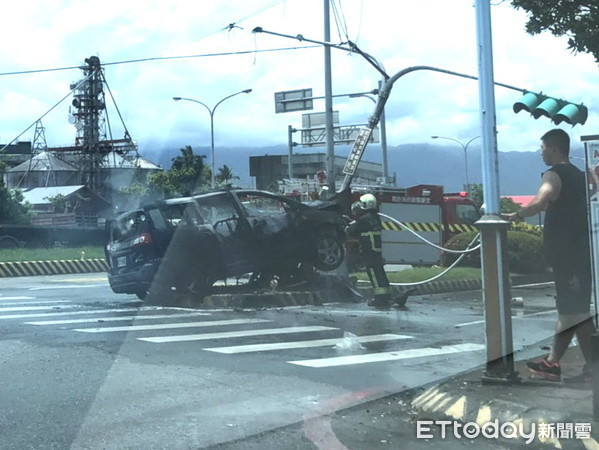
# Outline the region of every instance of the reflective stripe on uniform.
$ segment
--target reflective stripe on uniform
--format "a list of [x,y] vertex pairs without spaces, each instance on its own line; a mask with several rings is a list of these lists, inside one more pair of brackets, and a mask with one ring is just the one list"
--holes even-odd
[[380,286],[379,281],[377,277],[376,272],[373,268],[367,268],[366,270],[370,280],[373,285],[374,294],[377,295],[383,295],[390,294],[391,290],[390,286]]
[[381,232],[379,231],[371,231],[367,232],[363,232],[360,234],[362,237],[366,237],[369,239],[370,243],[370,250],[377,252],[382,252],[382,248],[378,247],[376,247],[375,238],[377,236],[381,237]]

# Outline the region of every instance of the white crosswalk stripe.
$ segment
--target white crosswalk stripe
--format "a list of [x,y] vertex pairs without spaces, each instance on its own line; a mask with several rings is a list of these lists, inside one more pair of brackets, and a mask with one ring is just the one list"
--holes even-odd
[[52,308],[51,304],[52,305],[59,304],[71,303],[70,301],[62,300],[49,300],[45,301],[41,300],[40,301],[34,300],[33,301],[21,302],[0,302],[1,307],[12,306],[36,305],[40,306],[43,305],[50,305],[45,308],[48,309]]
[[113,327],[85,328],[74,329],[74,331],[89,333],[123,332],[121,331],[139,331],[158,330],[169,329],[186,328],[203,327],[220,326],[246,324],[271,322],[270,320],[258,319],[234,319],[230,320],[224,320],[180,323],[145,325],[137,325]]
[[126,321],[133,320],[137,321],[142,320],[170,319],[177,318],[188,318],[196,316],[209,316],[212,314],[199,312],[195,313],[189,312],[191,313],[174,314],[137,315],[117,316],[76,319],[54,320],[40,321],[24,322],[31,325],[47,326],[50,325],[60,325],[77,324],[95,322],[105,322]]
[[264,329],[236,331],[232,332],[221,332],[198,334],[173,336],[153,337],[138,338],[139,340],[156,343],[180,342],[201,340],[222,339],[242,337],[266,335],[270,335],[294,333],[301,333],[319,331],[338,330],[338,328],[319,326],[303,326],[299,327],[291,327]]
[[[290,349],[295,349],[316,347],[333,346],[343,344],[345,338],[334,338],[330,339],[322,339],[301,341],[261,344],[254,344],[234,346],[206,348],[202,350],[228,354],[256,352]],[[362,343],[376,342],[407,339],[413,339],[412,336],[389,334],[378,334],[380,335],[357,336],[353,342]]]
[[295,361],[288,361],[289,363],[302,366],[317,368],[359,364],[397,360],[427,356],[436,356],[446,354],[480,350],[484,349],[485,345],[466,343],[439,347],[431,347],[411,349],[399,351],[375,353],[359,355],[341,356],[337,357]]
[[78,308],[80,306],[69,304],[71,305],[51,306],[22,306],[4,307],[0,307],[0,313],[10,312],[31,311],[36,311],[52,309],[54,310],[74,308]]
[[139,308],[114,308],[112,309],[84,310],[82,311],[55,312],[47,313],[19,314],[0,315],[0,320],[21,319],[26,319],[36,317],[54,317],[76,315],[101,314],[111,313],[118,312],[130,312],[139,311]]

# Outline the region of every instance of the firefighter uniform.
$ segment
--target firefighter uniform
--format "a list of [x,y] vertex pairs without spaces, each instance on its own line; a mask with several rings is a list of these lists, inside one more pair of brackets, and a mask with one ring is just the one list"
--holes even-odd
[[347,227],[347,233],[353,237],[359,238],[360,248],[360,255],[365,266],[369,278],[374,290],[374,299],[370,304],[373,306],[389,306],[392,302],[390,285],[386,274],[384,270],[384,261],[382,255],[382,240],[381,233],[382,227],[380,219],[376,211],[376,198],[371,194],[366,194],[360,197],[360,200],[352,205],[352,213],[359,217]]

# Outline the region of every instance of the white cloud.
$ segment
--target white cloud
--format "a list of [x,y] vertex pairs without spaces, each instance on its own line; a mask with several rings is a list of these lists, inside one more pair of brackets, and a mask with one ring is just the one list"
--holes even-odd
[[[323,40],[322,0],[243,1],[239,0],[132,0],[51,0],[43,2],[5,2],[0,8],[5,20],[4,32],[15,45],[4,45],[0,52],[3,71],[82,65],[85,58],[97,54],[103,62],[163,56],[218,53],[312,45],[298,40],[251,32],[258,25],[265,30]],[[262,146],[287,143],[287,125],[301,126],[301,113],[274,114],[274,92],[311,87],[316,96],[324,95],[323,54],[322,48],[281,52],[260,52],[241,55],[148,62],[106,67],[106,77],[132,136],[141,142],[188,143],[205,147],[209,145],[209,115],[201,106],[171,101],[174,95],[194,98],[212,106],[227,95],[251,87],[254,92],[227,100],[215,113],[215,134],[220,145]],[[410,66],[427,65],[477,76],[475,12],[472,0],[342,0],[331,3],[342,6],[348,36],[339,36],[332,11],[331,41],[350,40],[378,59],[390,75]],[[524,32],[525,14],[503,2],[492,8],[495,81],[586,104],[591,109],[586,126],[566,127],[574,139],[598,132],[597,64],[590,55],[571,55],[564,40],[550,35],[530,36]],[[394,87],[386,108],[389,145],[429,141],[432,133],[466,140],[479,134],[478,89],[476,81],[421,70],[402,77]],[[70,82],[82,78],[79,70],[1,77],[0,115],[3,119],[0,134],[5,141],[20,133],[67,92]],[[511,108],[520,93],[497,86],[496,95],[499,149],[505,150],[536,150],[539,136],[553,125],[545,118],[535,121],[525,113],[514,114]],[[381,75],[358,54],[332,49],[334,94],[368,91],[376,87]],[[44,119],[48,140],[54,145],[71,145],[75,129],[66,122],[68,106],[66,101]],[[341,111],[341,123],[365,121],[374,108],[368,99],[336,98],[334,108]],[[110,109],[111,124],[119,123],[115,110]],[[316,100],[315,111],[322,111],[325,101]],[[21,140],[33,138],[32,131]],[[236,26],[224,31],[228,24]]]

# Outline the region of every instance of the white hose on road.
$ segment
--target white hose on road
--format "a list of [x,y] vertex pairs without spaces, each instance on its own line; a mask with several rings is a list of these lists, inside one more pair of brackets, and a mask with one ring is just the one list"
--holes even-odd
[[450,253],[456,253],[461,255],[449,267],[440,273],[429,279],[417,282],[407,283],[391,283],[395,286],[414,286],[427,283],[441,277],[455,267],[467,253],[477,250],[482,246],[479,242],[475,247],[471,248],[469,247],[478,240],[480,233],[478,233],[468,245],[465,250],[454,250],[441,247],[429,241],[401,222],[383,213],[378,213],[379,216],[395,223],[404,229],[410,232],[426,243],[440,250]]
[[480,248],[480,244],[470,249],[469,247],[480,235],[480,233],[477,234],[473,240],[468,246],[465,250],[456,250],[444,248],[437,245],[431,242],[403,223],[387,215],[382,213],[378,213],[379,216],[391,221],[395,223],[404,229],[408,231],[426,243],[438,249],[449,253],[464,254],[471,252]]

